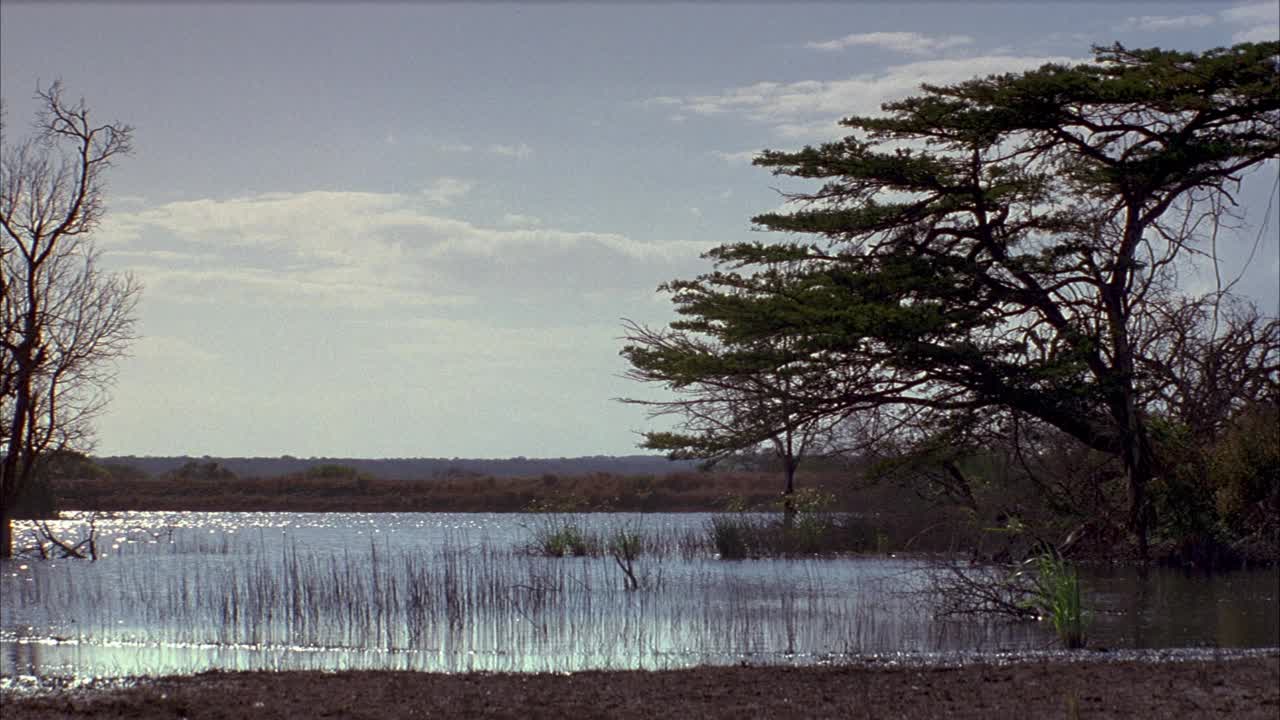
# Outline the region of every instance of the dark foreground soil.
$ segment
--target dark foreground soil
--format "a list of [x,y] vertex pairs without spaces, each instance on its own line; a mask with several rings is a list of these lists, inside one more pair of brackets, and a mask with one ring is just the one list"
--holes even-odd
[[4,695],[0,713],[5,720],[24,718],[371,718],[596,718],[1017,718],[1254,718],[1274,720],[1280,716],[1280,655],[1244,659],[1155,663],[1123,661],[1032,662],[1010,665],[910,668],[843,667],[737,667],[663,671],[586,672],[564,675],[367,672],[207,673],[193,677],[160,679],[139,687],[39,696]]

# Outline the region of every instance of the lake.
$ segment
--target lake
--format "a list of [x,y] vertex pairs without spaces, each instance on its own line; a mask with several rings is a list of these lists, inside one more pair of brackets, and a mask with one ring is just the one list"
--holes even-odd
[[[1048,652],[1058,644],[1048,623],[984,619],[942,620],[935,617],[928,560],[888,556],[727,561],[716,558],[705,538],[709,514],[597,514],[575,515],[398,513],[130,513],[98,521],[99,561],[18,559],[0,562],[0,674],[8,684],[18,679],[103,678],[248,669],[402,669],[436,671],[569,671],[606,668],[666,668],[746,662],[810,664],[872,658],[892,663],[917,658]],[[1280,571],[1273,569],[1206,576],[1161,569],[1141,575],[1131,568],[1090,568],[1083,573],[1091,645],[1121,650],[1274,647],[1280,644]],[[623,530],[645,538],[645,550],[630,569],[635,589],[614,557],[542,557],[527,549],[547,523],[571,523],[603,537]],[[70,520],[51,524],[70,532]],[[17,523],[19,537],[33,526]]]

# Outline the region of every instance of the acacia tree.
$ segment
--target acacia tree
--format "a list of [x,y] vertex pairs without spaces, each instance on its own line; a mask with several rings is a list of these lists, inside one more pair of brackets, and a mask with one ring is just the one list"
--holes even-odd
[[627,378],[661,385],[680,394],[672,400],[622,399],[627,403],[647,407],[650,418],[669,416],[679,418],[676,430],[645,432],[642,447],[667,452],[671,458],[704,460],[715,462],[737,455],[765,450],[778,459],[784,474],[784,508],[791,513],[797,468],[806,457],[831,450],[846,418],[837,414],[806,415],[806,406],[795,399],[804,394],[834,392],[834,384],[857,380],[823,373],[815,377],[803,377],[804,366],[786,363],[787,339],[757,343],[757,352],[775,358],[768,368],[743,366],[743,372],[703,377],[689,371],[698,362],[720,363],[726,345],[714,339],[716,327],[678,324],[670,329],[654,329],[627,321],[623,355],[631,364]]
[[103,173],[118,155],[129,153],[132,129],[121,123],[94,125],[83,100],[73,104],[64,100],[60,83],[35,93],[40,105],[35,136],[13,145],[0,127],[0,288],[0,436],[4,455],[0,463],[0,557],[12,556],[12,512],[40,471],[42,461],[63,450],[87,450],[91,440],[91,421],[105,405],[105,390],[113,378],[112,361],[123,354],[133,336],[134,312],[140,289],[132,277],[104,272],[97,263],[97,254],[89,236],[103,216]]
[[[1179,293],[1176,274],[1207,248],[1206,236],[1244,172],[1280,155],[1280,43],[1270,42],[1195,53],[1096,47],[1094,64],[1058,65],[944,86],[923,86],[921,94],[883,106],[884,115],[842,120],[854,133],[841,141],[791,152],[765,151],[755,162],[779,175],[823,182],[818,190],[791,194],[801,208],[754,217],[757,227],[816,239],[729,244],[709,253],[717,269],[692,280],[669,283],[677,311],[694,331],[713,327],[723,346],[717,361],[690,363],[683,383],[775,370],[781,358],[753,351],[760,340],[786,336],[788,366],[803,365],[805,377],[846,374],[854,367],[868,379],[844,392],[792,397],[807,418],[889,406],[969,415],[993,408],[1030,417],[1122,462],[1127,485],[1128,525],[1145,559],[1152,517],[1147,488],[1161,466],[1151,447],[1149,425],[1157,387],[1140,371],[1160,325],[1154,307],[1171,307]],[[632,353],[633,362],[680,367],[680,350],[656,348],[657,358]]]

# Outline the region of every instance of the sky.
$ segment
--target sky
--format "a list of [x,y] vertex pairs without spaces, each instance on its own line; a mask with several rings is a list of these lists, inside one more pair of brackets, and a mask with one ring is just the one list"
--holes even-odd
[[[753,239],[750,217],[782,206],[780,191],[806,189],[749,164],[760,149],[796,149],[842,136],[839,117],[877,112],[880,103],[909,95],[923,84],[1089,59],[1091,43],[1196,50],[1280,37],[1280,2],[1006,3],[661,3],[467,4],[31,3],[0,1],[0,86],[11,134],[33,118],[35,88],[61,78],[70,98],[84,97],[95,118],[134,125],[135,152],[109,171],[106,216],[95,237],[105,267],[134,274],[144,285],[132,355],[120,362],[111,404],[97,425],[97,454],[340,457],[551,457],[637,453],[638,432],[655,427],[641,409],[614,398],[662,396],[623,378],[622,318],[660,326],[674,317],[658,284],[711,269],[699,254],[722,243]],[[1274,162],[1247,180],[1239,196],[1244,223],[1220,243],[1224,270],[1267,309],[1277,308],[1280,253],[1275,236]]]

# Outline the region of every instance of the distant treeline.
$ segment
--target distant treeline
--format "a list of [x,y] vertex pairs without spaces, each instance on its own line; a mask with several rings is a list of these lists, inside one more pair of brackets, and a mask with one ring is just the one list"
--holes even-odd
[[[48,483],[48,510],[83,511],[332,512],[730,512],[741,510],[780,511],[782,478],[777,470],[756,469],[694,470],[628,475],[604,472],[563,475],[546,471],[538,475],[504,477],[464,473],[400,480],[382,478],[341,463],[310,464],[301,471],[274,476],[239,476],[220,460],[189,459],[182,465],[155,475],[146,474],[135,465],[71,457]],[[823,511],[854,513],[864,520],[877,544],[896,549],[949,549],[981,546],[982,539],[953,508],[922,507],[898,486],[857,487],[846,470],[830,468],[802,472],[798,482]]]
[[313,512],[351,511],[372,512],[404,511],[519,512],[530,510],[589,511],[678,511],[722,509],[731,501],[765,504],[777,498],[775,479],[755,473],[721,473],[683,472],[659,475],[624,475],[596,473],[563,476],[551,472],[529,477],[459,476],[389,481],[341,464],[315,465],[301,472],[271,477],[240,477],[217,462],[192,461],[180,468],[155,476],[146,476],[104,463],[102,473],[62,478],[52,484],[58,508],[72,510],[296,511]]
[[436,478],[490,476],[500,478],[540,476],[545,474],[570,475],[586,475],[600,473],[623,475],[663,474],[695,469],[694,461],[674,461],[655,455],[611,456],[594,456],[570,458],[534,458],[518,457],[506,459],[446,458],[392,458],[384,459],[316,457],[302,458],[285,455],[278,457],[230,458],[177,456],[167,457],[111,456],[96,458],[99,464],[134,468],[147,475],[158,476],[176,471],[190,463],[215,463],[241,477],[271,478],[306,472],[310,468],[327,465],[343,466],[385,480],[420,480]]

